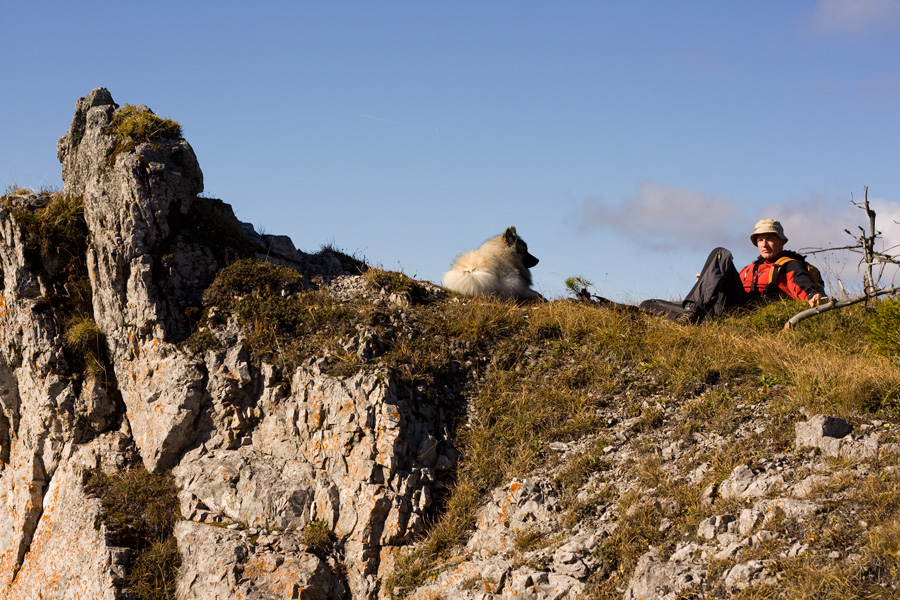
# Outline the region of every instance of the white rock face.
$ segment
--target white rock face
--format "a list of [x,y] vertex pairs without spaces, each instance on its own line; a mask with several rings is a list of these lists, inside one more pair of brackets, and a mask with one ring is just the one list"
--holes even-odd
[[202,174],[190,145],[183,139],[140,144],[131,152],[113,154],[114,137],[106,132],[117,108],[107,90],[98,89],[79,101],[69,132],[58,142],[58,153],[63,166],[64,194],[83,196],[90,239],[87,258],[93,294],[94,319],[108,341],[108,349],[135,440],[148,471],[171,467],[180,450],[190,425],[197,416],[202,395],[202,374],[195,361],[177,350],[170,341],[177,333],[175,298],[165,298],[154,281],[154,269],[160,269],[160,249],[171,233],[167,220],[177,212],[186,210],[202,189]]
[[[182,558],[177,590],[182,598],[375,598],[396,550],[420,531],[443,473],[457,458],[446,439],[447,424],[439,408],[415,399],[386,372],[342,378],[325,375],[314,360],[292,374],[252,359],[234,316],[222,313],[215,331],[222,348],[201,353],[186,350],[181,343],[193,326],[184,309],[199,304],[200,295],[230,258],[178,232],[203,188],[202,175],[190,145],[184,139],[160,140],[117,153],[109,127],[119,109],[104,88],[79,100],[69,132],[57,143],[65,187],[60,196],[83,198],[87,233],[86,262],[92,297],[86,309],[100,331],[111,385],[84,375],[64,337],[68,317],[53,306],[53,298],[70,291],[48,275],[48,266],[35,263],[22,216],[49,203],[48,194],[21,195],[0,206],[0,507],[0,598],[66,597],[120,598],[129,554],[108,544],[99,501],[83,493],[87,469],[118,470],[142,463],[149,472],[174,472],[183,518],[174,531]],[[310,257],[296,250],[288,238],[270,236],[267,258],[312,276],[341,274],[342,262],[333,255]],[[316,520],[331,532],[333,550],[306,547],[302,530]],[[264,252],[263,239],[235,219],[226,204],[218,204],[222,218]]]
[[175,533],[184,563],[178,583],[178,598],[202,600],[213,598],[301,598],[313,600],[327,600],[344,596],[345,590],[326,563],[313,554],[298,551],[286,552],[250,544],[234,531],[187,521],[177,524]]
[[35,590],[41,590],[45,597],[57,598],[76,597],[75,592],[86,598],[109,599],[118,598],[125,571],[124,564],[128,556],[128,549],[112,547],[107,543],[105,527],[96,528],[95,522],[100,516],[100,500],[85,495],[81,484],[85,469],[97,467],[118,455],[125,441],[119,432],[99,437],[89,444],[78,447],[71,445],[65,449],[63,462],[56,471],[42,500],[41,514],[21,567],[8,589],[10,599],[33,598]]
[[699,567],[689,563],[662,561],[654,552],[649,552],[640,557],[639,561],[624,597],[625,600],[674,600],[684,590],[696,587],[704,581],[705,571]]
[[[54,590],[54,586],[67,586],[60,579],[79,576],[88,580],[84,585],[88,595],[99,598],[112,597],[116,551],[107,547],[102,534],[92,526],[97,512],[96,502],[86,498],[81,488],[81,474],[87,456],[100,451],[99,426],[115,408],[112,398],[91,394],[87,386],[65,374],[71,371],[59,325],[47,310],[45,297],[52,294],[48,273],[32,270],[25,234],[12,215],[12,207],[0,205],[0,392],[0,598],[34,597],[34,589]],[[40,200],[33,195],[19,198],[18,208],[26,210]],[[105,449],[104,455],[119,453]]]

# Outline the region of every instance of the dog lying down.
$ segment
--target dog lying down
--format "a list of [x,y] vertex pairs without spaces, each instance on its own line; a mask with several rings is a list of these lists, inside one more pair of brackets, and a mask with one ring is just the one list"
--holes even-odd
[[542,298],[539,293],[531,289],[532,281],[530,268],[538,264],[539,260],[528,252],[527,244],[518,236],[515,227],[509,227],[503,233],[488,240],[477,249],[466,252],[457,257],[442,279],[444,287],[467,296],[491,296],[520,299],[531,299]]

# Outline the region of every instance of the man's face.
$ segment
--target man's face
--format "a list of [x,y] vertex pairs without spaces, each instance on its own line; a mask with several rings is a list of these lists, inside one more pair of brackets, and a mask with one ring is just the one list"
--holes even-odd
[[773,233],[764,233],[756,236],[758,250],[761,256],[766,260],[770,260],[778,258],[782,252],[784,247],[785,241]]

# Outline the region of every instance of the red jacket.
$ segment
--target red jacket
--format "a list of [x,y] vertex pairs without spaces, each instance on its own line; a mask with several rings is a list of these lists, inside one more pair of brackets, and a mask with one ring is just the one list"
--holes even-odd
[[[798,300],[807,300],[816,294],[825,295],[823,286],[815,281],[811,276],[801,255],[790,252],[784,252],[779,258],[783,264],[777,264],[779,260],[767,261],[760,257],[753,263],[741,270],[740,275],[745,291],[752,294],[760,294],[770,296],[786,295]],[[795,260],[784,261],[785,256]]]

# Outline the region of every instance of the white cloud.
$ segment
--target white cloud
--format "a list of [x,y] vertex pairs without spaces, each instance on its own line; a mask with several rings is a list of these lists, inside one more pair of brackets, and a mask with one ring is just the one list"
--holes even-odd
[[811,20],[810,27],[813,32],[821,34],[832,34],[858,36],[869,34],[879,33],[896,28],[900,23],[900,0],[819,0]]
[[[626,239],[635,247],[682,256],[707,252],[717,246],[723,246],[740,256],[754,256],[749,237],[754,223],[763,217],[780,220],[790,241],[786,248],[810,255],[809,260],[820,268],[830,291],[837,293],[839,279],[850,294],[861,290],[861,273],[858,266],[860,255],[846,251],[809,254],[815,250],[856,245],[854,238],[843,230],[848,229],[855,236],[860,235],[859,226],[868,227],[868,219],[863,211],[854,206],[845,191],[839,189],[811,193],[807,199],[768,205],[753,214],[744,211],[735,203],[725,199],[648,181],[641,184],[634,195],[622,201],[612,202],[596,197],[586,198],[569,221],[578,232],[612,235]],[[870,205],[877,215],[876,224],[881,234],[878,250],[886,250],[900,243],[900,202],[870,197]],[[900,279],[897,268],[885,270],[881,283],[887,285],[894,278]],[[900,246],[889,252],[900,255]]]
[[640,185],[636,195],[618,203],[610,203],[598,197],[586,198],[574,218],[576,229],[581,232],[603,231],[616,233],[624,237],[633,238],[636,244],[658,250],[683,249],[695,249],[706,250],[716,246],[726,246],[734,242],[738,236],[735,232],[740,230],[739,207],[735,203],[716,197],[707,196],[694,191],[669,187],[647,180]]

